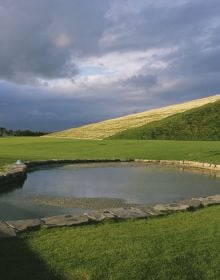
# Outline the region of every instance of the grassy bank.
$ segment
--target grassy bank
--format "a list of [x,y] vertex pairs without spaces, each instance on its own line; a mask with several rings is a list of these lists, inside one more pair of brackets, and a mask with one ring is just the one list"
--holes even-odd
[[192,213],[181,213],[157,219],[111,223],[73,228],[50,229],[31,233],[14,240],[0,240],[0,263],[1,279],[8,280],[30,279],[35,280],[78,280],[104,280],[108,279],[117,280],[147,280],[165,280],[169,279],[182,280],[212,280],[220,279],[220,241],[220,206],[206,208]]
[[126,130],[110,137],[110,139],[128,139],[145,140],[149,139],[164,140],[220,140],[220,117],[219,119],[220,111],[220,101],[214,103],[208,104],[201,107],[167,117],[167,118],[138,127]]
[[211,103],[215,102],[220,100],[220,94],[215,95],[200,99],[193,100],[186,102],[172,105],[160,108],[149,110],[134,114],[128,115],[114,119],[110,119],[96,123],[93,123],[75,128],[65,130],[53,133],[52,136],[63,137],[71,137],[77,139],[103,139],[121,132],[121,131],[140,126],[156,121],[161,120],[169,116],[179,113]]
[[159,159],[182,160],[190,160],[217,163],[220,163],[220,141],[173,141],[151,140],[147,141],[129,140],[107,140],[103,141],[95,140],[80,140],[32,137],[13,137],[11,138],[0,138],[0,166],[14,162],[18,159],[25,160],[60,159],[77,159],[112,158],[124,158]]
[[[37,280],[122,280],[165,280],[169,279],[182,280],[211,280],[220,279],[220,270],[219,266],[220,260],[220,205],[203,209],[195,212],[174,214],[166,217],[138,221],[116,222],[79,227],[42,230],[22,235],[15,239],[5,240],[0,240],[0,278],[6,280],[24,280],[28,279]],[[18,159],[24,160],[36,160],[56,158],[60,159],[89,158],[137,158],[160,159],[182,159],[216,163],[220,163],[220,142],[160,141],[145,141],[111,140],[102,141],[40,138],[32,137],[20,138],[0,138],[0,166],[11,163]]]

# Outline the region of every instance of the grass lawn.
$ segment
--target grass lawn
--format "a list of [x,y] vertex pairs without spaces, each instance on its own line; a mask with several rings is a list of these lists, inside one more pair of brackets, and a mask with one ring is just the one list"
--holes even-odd
[[[42,230],[20,235],[17,239],[0,240],[0,279],[5,280],[100,280],[158,280],[198,280],[213,280],[220,279],[220,206],[215,206],[192,212],[176,214],[161,218],[117,223],[116,222],[78,227]],[[25,160],[56,159],[115,158],[179,159],[220,163],[220,142],[154,141],[107,140],[103,141],[60,139],[30,137],[26,138],[20,137],[16,138],[0,138],[0,166],[13,162],[18,159]]]
[[169,279],[182,280],[215,280],[220,279],[220,206],[215,206],[192,212],[175,214],[166,217],[135,221],[119,222],[77,227],[43,230],[30,233],[13,240],[0,240],[0,274],[2,280],[21,280],[25,279],[38,280],[84,280],[88,279],[93,280],[133,280],[165,280]]
[[112,158],[120,158],[124,159],[129,158],[154,159],[187,160],[201,161],[205,162],[220,163],[220,141],[183,141],[143,140],[106,140],[102,141],[98,140],[82,140],[62,139],[50,138],[28,137],[12,137],[10,138],[0,138],[0,166],[16,161],[18,159],[24,160],[59,159],[83,159]]

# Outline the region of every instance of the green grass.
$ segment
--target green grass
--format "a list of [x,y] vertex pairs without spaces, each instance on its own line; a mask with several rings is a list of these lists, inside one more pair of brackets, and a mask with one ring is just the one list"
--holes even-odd
[[200,99],[193,100],[186,102],[172,105],[160,108],[149,110],[134,114],[123,116],[118,118],[110,119],[103,121],[82,126],[52,133],[48,136],[55,137],[67,137],[77,139],[103,139],[109,137],[125,130],[140,126],[156,121],[161,120],[169,116],[179,113],[184,112],[191,109],[200,107],[206,104],[212,103],[220,100],[220,94],[215,95]]
[[1,279],[8,280],[30,279],[35,280],[62,280],[74,280],[78,279],[103,280],[107,279],[112,280],[165,280],[169,279],[176,280],[215,280],[220,279],[220,217],[219,213],[220,207],[216,206],[193,212],[175,214],[167,217],[153,219],[115,223],[109,223],[71,228],[65,228],[45,230],[30,233],[14,240],[0,240],[0,263]]
[[96,140],[80,140],[31,137],[13,137],[11,138],[0,138],[0,166],[14,162],[18,159],[25,160],[60,159],[87,159],[120,158],[124,159],[129,158],[154,159],[186,160],[190,160],[207,162],[220,163],[220,141],[159,141],[119,140],[108,140],[102,141]]
[[[79,227],[43,230],[20,236],[16,239],[0,240],[0,279],[7,280],[88,280],[133,280],[165,280],[169,279],[182,280],[213,280],[220,279],[220,205],[203,209],[195,212],[175,214],[167,217],[137,221],[131,221],[116,223],[109,223]],[[98,141],[26,137],[0,138],[0,166],[11,163],[18,159],[27,160],[56,159],[67,159],[128,158],[169,159],[183,159],[207,162],[220,163],[220,141],[150,141],[112,140]]]
[[129,129],[114,135],[108,139],[136,139],[143,140],[141,139],[174,140],[220,140],[220,101],[210,104],[194,109],[168,117],[162,120],[157,121],[135,128]]

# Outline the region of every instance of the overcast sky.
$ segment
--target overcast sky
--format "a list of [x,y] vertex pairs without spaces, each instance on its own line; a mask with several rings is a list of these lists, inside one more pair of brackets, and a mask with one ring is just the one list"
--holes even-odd
[[92,0],[0,0],[0,127],[40,130],[58,130],[108,118],[128,114],[183,101],[208,96],[220,92],[220,0],[212,0]]

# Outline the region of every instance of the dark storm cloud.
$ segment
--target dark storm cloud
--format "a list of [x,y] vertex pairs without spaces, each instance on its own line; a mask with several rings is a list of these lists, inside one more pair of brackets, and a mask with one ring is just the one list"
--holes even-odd
[[[171,1],[167,1],[167,5],[160,6],[147,1],[141,1],[146,3],[140,11],[133,15],[133,11],[140,2],[128,1],[111,1],[116,4],[112,10],[112,16],[106,17],[110,6],[109,1],[94,0],[74,1],[68,0],[64,2],[57,0],[23,0],[17,1],[13,0],[3,1],[0,4],[0,76],[5,79],[26,82],[33,81],[36,77],[43,78],[54,78],[71,77],[77,73],[77,67],[74,63],[75,58],[103,52],[111,50],[145,49],[155,47],[164,47],[183,44],[185,40],[189,41],[196,40],[207,33],[211,34],[215,31],[209,29],[209,24],[215,21],[219,16],[218,11],[219,1],[193,1],[174,6]],[[119,35],[119,39],[107,43],[106,47],[100,48],[99,41],[104,33],[108,34]],[[123,13],[129,2],[130,8],[127,13]],[[112,20],[116,14],[116,20]]]
[[[116,40],[109,46],[118,49],[130,48],[131,49],[144,49],[154,47],[164,47],[169,46],[171,47],[177,44],[182,46],[185,43],[200,39],[200,37],[213,32],[212,28],[219,22],[219,12],[220,4],[218,0],[206,1],[201,0],[189,1],[181,1],[181,0],[176,3],[172,1],[160,1],[164,5],[157,5],[158,1],[138,1],[145,4],[138,12],[133,9],[137,3],[133,1],[133,3],[128,10],[124,9],[127,3],[132,3],[131,1],[116,1],[115,11],[113,10],[109,18],[112,22],[110,32],[119,36],[121,40]],[[114,11],[118,15],[114,18]]]
[[139,74],[125,80],[124,82],[125,86],[134,86],[135,88],[148,89],[156,85],[157,85],[157,78],[156,76],[148,75]]
[[0,86],[0,94],[1,98],[0,107],[0,127],[7,127],[11,129],[29,129],[49,131],[63,129],[110,118],[129,113],[130,111],[135,112],[134,100],[129,100],[117,99],[118,93],[114,93],[113,97],[109,91],[109,97],[100,98],[100,97],[79,98],[71,96],[62,99],[62,93],[54,97],[51,93],[40,90],[36,91],[35,89],[25,86],[15,87],[3,82]]
[[7,80],[14,80],[17,82],[29,83],[38,78],[56,78],[71,77],[77,73],[77,66],[73,63],[76,56],[93,52],[97,47],[97,41],[106,25],[103,8],[107,5],[108,1],[97,0],[93,1],[85,0],[81,1],[77,0],[73,1],[69,0],[62,1],[56,0],[22,0],[18,1],[12,0],[0,1],[0,77]]
[[[119,50],[122,52],[128,50],[144,50],[154,48],[174,48],[174,51],[161,57],[161,60],[168,65],[163,69],[150,69],[147,65],[141,74],[135,75],[127,80],[128,84],[133,80],[138,89],[146,83],[146,95],[151,95],[148,85],[148,77],[155,77],[155,85],[162,81],[160,93],[162,99],[164,98],[169,99],[169,94],[173,99],[173,103],[184,100],[183,96],[187,99],[194,98],[219,92],[220,86],[219,74],[220,70],[220,20],[219,15],[220,3],[218,0],[208,1],[199,0],[193,1],[180,1],[175,2],[171,1],[137,1],[137,5],[140,4],[140,9],[135,8],[136,2],[126,1],[117,1],[109,17],[113,24],[109,30],[109,38],[113,38],[104,46],[109,50]],[[176,81],[176,86],[167,91],[163,86],[163,81]],[[183,94],[180,85],[187,91]]]
[[[184,0],[173,1],[169,0],[75,0],[0,0],[0,126],[6,126],[10,128],[61,129],[114,116],[135,112],[154,107],[161,106],[210,95],[220,92],[220,19],[219,15],[220,1],[216,0],[207,1],[201,0],[190,1]],[[63,78],[73,80],[75,88],[66,90],[47,86],[52,81]],[[100,86],[105,77],[109,73],[106,79],[119,72],[124,63],[124,69],[113,82]],[[102,70],[100,78],[96,83],[90,84],[88,79]],[[115,63],[105,57],[113,53],[113,57]],[[98,66],[93,63],[103,57]],[[136,70],[138,62],[143,66]],[[122,59],[118,68],[117,60]],[[153,55],[146,56],[147,51]],[[80,82],[83,75],[84,79]]]

